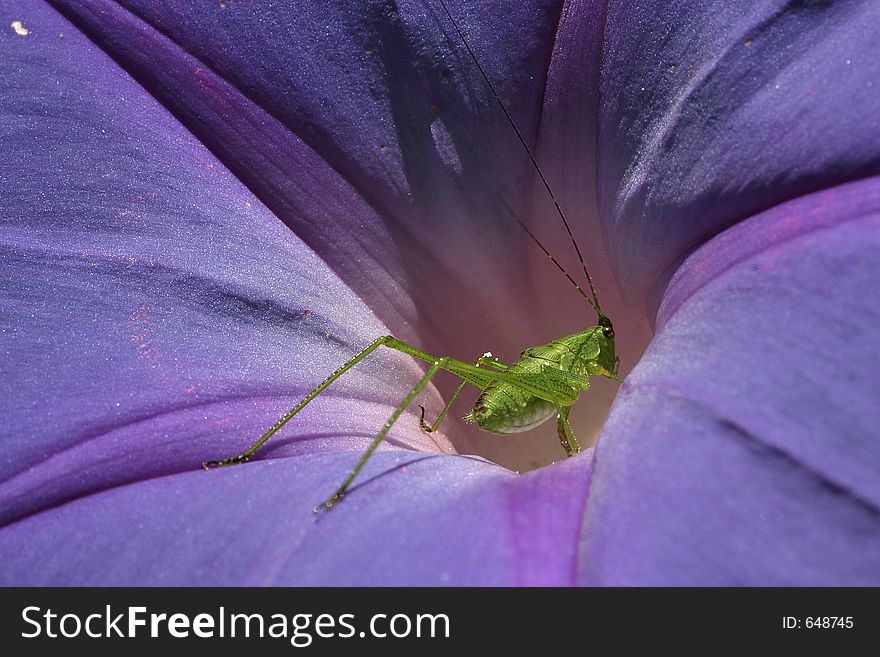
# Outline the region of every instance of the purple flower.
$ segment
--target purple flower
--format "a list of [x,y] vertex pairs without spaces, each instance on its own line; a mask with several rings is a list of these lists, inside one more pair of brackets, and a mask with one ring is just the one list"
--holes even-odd
[[[439,435],[420,432],[416,408],[402,417],[343,503],[317,521],[311,509],[332,493],[423,370],[409,358],[387,350],[362,363],[302,411],[250,464],[204,473],[200,462],[240,452],[329,373],[386,332],[430,351],[469,360],[490,349],[502,359],[593,323],[595,316],[508,216],[505,201],[575,273],[571,247],[542,187],[439,4],[432,0],[265,8],[239,3],[23,2],[0,9],[0,127],[3,135],[0,330],[3,455],[0,465],[0,584],[880,584],[880,177],[880,10],[875,3],[616,3],[538,0],[449,4],[543,167],[585,250],[606,311],[614,320],[626,376],[595,449],[523,475],[469,454],[475,452],[522,469],[563,456],[552,429],[513,437],[486,436],[450,418]],[[586,441],[617,385],[599,381],[574,408],[575,429]],[[440,378],[419,400],[435,415],[457,382]]]

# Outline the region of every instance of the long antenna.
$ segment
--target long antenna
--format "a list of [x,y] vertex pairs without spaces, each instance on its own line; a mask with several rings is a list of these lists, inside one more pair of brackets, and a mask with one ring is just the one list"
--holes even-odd
[[[450,12],[444,0],[438,0],[450,22],[459,36],[470,56],[503,112],[506,118],[528,155],[544,186],[551,198],[574,247],[588,282],[592,297],[591,305],[601,317],[602,314],[594,286],[581,252],[566,218],[548,182],[536,160],[530,148],[527,144],[504,103],[480,63],[460,28]],[[518,222],[524,227],[526,226],[517,218]],[[540,247],[549,255],[544,246]]]
[[595,306],[593,301],[581,287],[548,250],[517,215],[506,200],[498,194],[498,198],[505,207],[510,215],[514,218],[527,234],[550,259],[553,264],[558,268],[584,298],[591,307],[601,316],[603,315],[600,309]]

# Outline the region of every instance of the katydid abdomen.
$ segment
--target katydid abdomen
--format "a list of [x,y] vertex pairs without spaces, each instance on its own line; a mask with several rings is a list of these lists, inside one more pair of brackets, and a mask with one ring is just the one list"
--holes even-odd
[[[554,405],[544,400],[526,393],[509,384],[500,383],[493,385],[481,394],[474,405],[472,412],[463,419],[467,421],[475,421],[482,430],[498,434],[511,434],[527,431],[543,423],[558,412]],[[514,365],[521,365],[520,361]]]

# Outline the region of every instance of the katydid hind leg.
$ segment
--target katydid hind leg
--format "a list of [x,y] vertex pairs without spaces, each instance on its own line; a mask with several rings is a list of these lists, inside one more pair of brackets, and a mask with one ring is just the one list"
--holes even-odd
[[445,358],[437,359],[394,411],[350,473],[332,496],[325,501],[321,507],[317,507],[314,511],[330,510],[344,497],[348,488],[361,470],[379,446],[396,421],[431,380],[447,363],[451,359]]
[[[438,357],[418,349],[391,336],[386,335],[376,339],[335,371],[323,381],[300,402],[284,415],[255,442],[241,454],[215,461],[207,461],[202,464],[205,469],[225,467],[246,462],[276,433],[333,382],[381,346],[386,346],[432,364],[432,365],[402,402],[397,406],[389,419],[379,432],[349,475],[333,495],[323,504],[323,508],[330,509],[342,498],[353,480],[384,439],[390,429],[407,407],[438,372],[459,361],[450,358]],[[472,373],[465,373],[464,380],[459,389],[463,388],[467,383],[471,383],[482,389],[492,379],[483,377],[481,372],[479,377],[475,378]]]
[[380,346],[387,344],[395,338],[391,336],[383,336],[375,340],[336,370],[321,383],[298,404],[283,416],[246,450],[238,455],[215,461],[206,461],[202,465],[205,470],[209,469],[230,466],[246,462],[276,433],[308,404],[331,384],[359,362],[368,356]]
[[[430,367],[416,385],[397,407],[350,473],[335,492],[321,507],[317,507],[314,511],[330,510],[344,497],[348,488],[387,435],[393,425],[417,396],[439,371],[445,370],[459,376],[463,381],[456,392],[456,397],[468,382],[482,390],[490,382],[502,373],[475,367],[449,357],[433,357],[429,354],[391,337],[384,345],[432,363]],[[444,412],[448,411],[455,397],[445,407]],[[458,374],[458,370],[463,366],[467,368],[462,374]],[[474,374],[479,371],[479,377]],[[481,358],[490,358],[485,355]]]
[[260,438],[241,454],[215,461],[207,461],[202,464],[204,469],[209,469],[229,466],[247,462],[266,442],[307,405],[337,379],[381,346],[385,346],[402,352],[430,363],[436,362],[440,358],[418,349],[388,335],[376,339],[337,369],[314,389],[300,402],[283,416],[263,434]]
[[[247,462],[265,443],[308,404],[337,379],[381,346],[385,346],[402,352],[429,363],[433,363],[442,359],[438,357],[418,349],[399,340],[387,334],[375,340],[336,370],[322,382],[299,403],[283,416],[246,450],[240,454],[215,461],[207,461],[202,464],[204,469],[220,468]],[[480,387],[486,384],[488,380],[474,380],[473,376],[466,375],[461,378]],[[457,361],[448,358],[442,360],[446,363],[453,363]]]

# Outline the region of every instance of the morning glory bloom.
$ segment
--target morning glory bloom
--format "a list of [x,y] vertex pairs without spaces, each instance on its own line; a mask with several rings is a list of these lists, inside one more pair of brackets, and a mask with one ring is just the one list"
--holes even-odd
[[[520,216],[574,276],[578,260],[549,198],[442,7],[433,0],[285,3],[20,0],[0,2],[0,220],[0,521],[0,584],[433,585],[880,584],[880,51],[880,7],[875,3],[602,2],[594,0],[446,1],[547,176],[591,267],[604,311],[614,320],[625,383],[597,381],[572,410],[573,428],[592,449],[565,460],[553,427],[509,437],[486,435],[460,421],[474,395],[464,397],[437,434],[420,431],[417,405],[402,416],[341,504],[317,518],[312,510],[334,491],[423,371],[421,364],[390,350],[376,352],[307,406],[249,464],[204,472],[201,462],[240,453],[328,375],[378,336],[390,334],[433,353],[470,361],[487,351],[510,362],[524,349],[593,325],[596,316],[512,219]],[[458,382],[440,376],[418,399],[434,418]]]

